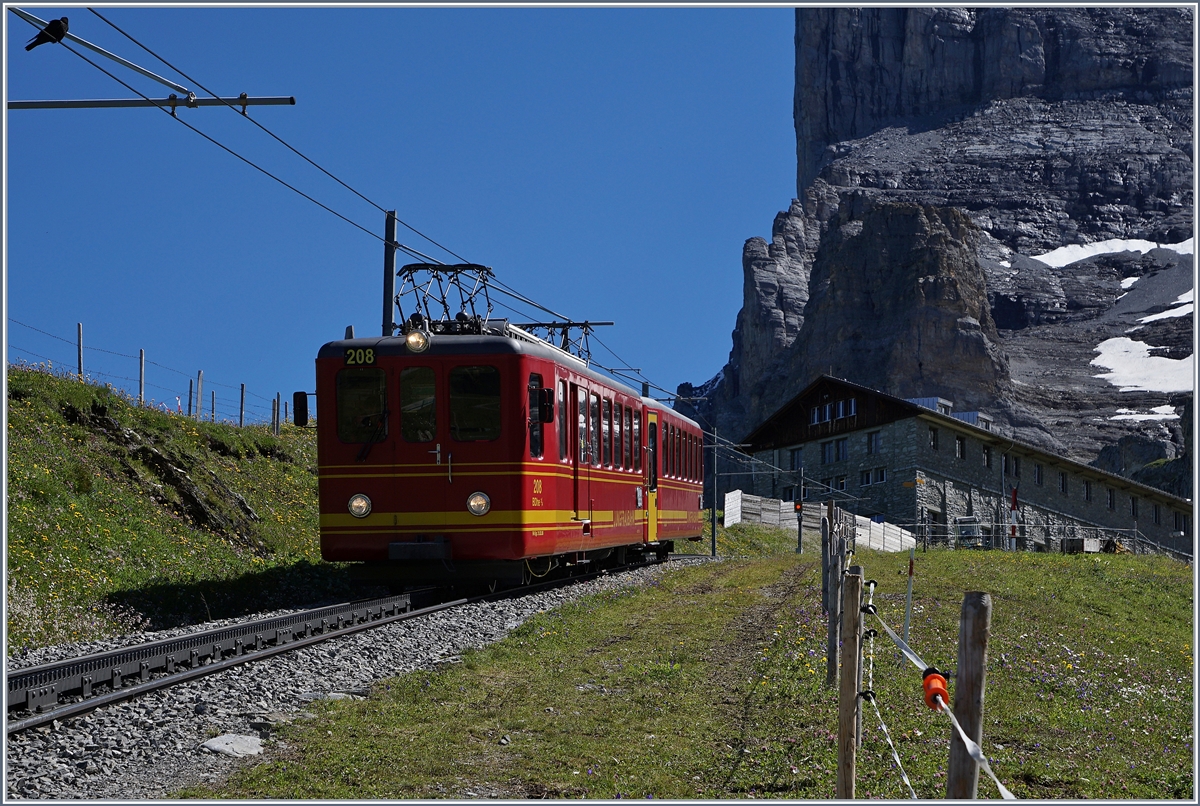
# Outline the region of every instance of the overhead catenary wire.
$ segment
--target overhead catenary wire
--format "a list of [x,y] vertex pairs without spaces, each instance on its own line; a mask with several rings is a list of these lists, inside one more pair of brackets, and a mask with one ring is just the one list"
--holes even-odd
[[[172,114],[170,110],[156,105],[159,110],[214,145],[324,210],[377,240],[387,243],[386,239],[321,202],[244,156],[177,116]],[[143,99],[149,102],[150,98],[83,54],[63,42],[62,46],[89,64]],[[415,257],[428,260],[428,256],[403,244],[395,243],[396,248]]]
[[[345,182],[284,140],[258,121],[238,111],[236,105],[222,98],[94,9],[89,7],[90,12],[155,58],[248,120],[282,145],[364,201],[382,212],[390,212]],[[204,139],[334,216],[385,244],[389,241],[342,214],[177,116],[160,105],[161,110]],[[493,276],[490,282],[498,292],[547,314],[570,322],[570,318],[522,294]],[[149,98],[118,77],[83,54],[68,46],[65,41],[61,43],[74,54],[147,102]],[[464,257],[397,217],[396,221],[420,237],[461,261],[470,262]],[[393,242],[394,247],[411,256],[433,263],[444,263],[405,244]],[[636,377],[643,382],[671,397],[677,397],[674,393],[652,382],[638,370]],[[593,338],[622,363],[629,364],[593,334]],[[617,377],[627,377],[600,365],[596,365]]]
[[[381,212],[389,213],[384,207],[366,196],[304,154],[257,120],[239,112],[235,105],[224,99],[208,88],[108,19],[93,8],[89,7],[89,11],[161,62],[216,99],[224,101],[228,107],[239,114],[282,145],[346,189]],[[397,217],[397,222],[415,234],[463,262],[470,262],[447,247]]]

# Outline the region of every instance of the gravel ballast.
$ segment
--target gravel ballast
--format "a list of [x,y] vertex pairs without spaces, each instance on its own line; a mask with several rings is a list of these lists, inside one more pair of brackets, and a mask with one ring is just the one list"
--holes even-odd
[[[258,661],[8,737],[5,790],[7,798],[128,800],[164,797],[188,785],[220,781],[238,765],[254,762],[211,748],[239,743],[223,737],[262,737],[265,752],[250,758],[261,760],[281,745],[271,739],[271,726],[309,716],[304,708],[315,699],[365,696],[374,681],[452,661],[462,652],[500,640],[528,618],[588,594],[646,583],[663,573],[669,565],[634,569],[557,589],[496,602],[475,603],[371,629]],[[9,660],[10,670],[115,647],[111,644],[47,648]],[[184,632],[176,630],[127,637],[119,643],[143,643]],[[196,632],[218,625],[206,624],[194,627]]]

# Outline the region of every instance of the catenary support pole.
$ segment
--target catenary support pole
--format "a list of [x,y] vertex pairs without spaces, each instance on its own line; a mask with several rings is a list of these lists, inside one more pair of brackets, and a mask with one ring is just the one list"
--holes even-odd
[[[984,592],[967,592],[964,596],[960,619],[959,642],[953,710],[965,734],[979,745],[982,738],[987,652],[992,602],[989,594]],[[951,736],[946,795],[947,799],[974,799],[977,795],[979,764],[971,757],[959,734],[951,727]]]
[[396,210],[386,212],[384,255],[383,310],[382,329],[382,336],[386,338],[394,335],[396,259],[397,227]]
[[198,421],[202,420],[202,400],[203,370],[198,371],[196,390],[196,415],[195,419]]
[[839,705],[838,762],[836,797],[842,800],[854,799],[859,702],[858,687],[862,634],[861,613],[860,609],[863,583],[862,567],[850,566],[842,581],[841,609],[843,614],[841,626],[841,665],[838,701]]
[[243,382],[240,386],[239,420],[239,427],[244,427],[245,398],[245,385]]
[[711,556],[715,558],[717,555],[717,452],[718,448],[717,441],[717,432],[715,424],[712,431],[713,442],[712,447],[713,453],[712,470],[713,484],[711,512]]
[[144,388],[145,384],[145,364],[144,349],[139,349],[139,389],[138,398],[139,406],[145,406]]

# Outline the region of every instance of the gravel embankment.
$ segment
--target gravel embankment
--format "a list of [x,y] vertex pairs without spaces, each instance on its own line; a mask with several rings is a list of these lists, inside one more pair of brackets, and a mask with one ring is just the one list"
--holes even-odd
[[[7,738],[5,791],[7,798],[131,800],[162,797],[192,783],[220,781],[236,766],[263,755],[236,758],[202,747],[212,737],[231,734],[261,739],[266,755],[281,744],[271,739],[270,725],[305,717],[305,706],[316,698],[363,695],[374,681],[449,661],[468,648],[478,648],[500,639],[531,616],[590,593],[646,583],[664,572],[663,566],[651,566],[559,589],[494,603],[478,603],[384,626],[252,663]],[[127,637],[117,642],[45,649],[9,660],[9,668],[24,667],[92,651],[168,637],[166,632]],[[217,626],[205,623],[194,630]]]

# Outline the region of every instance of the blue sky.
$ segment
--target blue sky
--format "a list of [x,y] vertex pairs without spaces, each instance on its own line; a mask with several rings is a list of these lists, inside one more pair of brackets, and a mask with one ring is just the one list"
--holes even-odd
[[[793,12],[790,8],[671,9],[363,8],[97,8],[101,14],[200,83],[221,95],[293,95],[297,106],[250,108],[255,119],[368,198],[471,261],[492,266],[503,283],[572,318],[616,321],[599,336],[627,363],[666,389],[711,378],[727,359],[742,290],[741,247],[749,236],[769,237],[771,221],[795,194],[795,144],[792,120]],[[148,397],[174,402],[198,369],[205,372],[205,410],[215,389],[218,417],[235,416],[237,385],[246,382],[253,415],[266,416],[273,393],[312,388],[315,351],[353,323],[359,336],[380,333],[383,243],[301,198],[155,109],[6,111],[5,293],[8,358],[74,366],[76,322],[85,330],[85,351],[85,371],[118,385],[136,387],[136,354],[146,349]],[[190,124],[376,234],[383,234],[384,215],[323,175],[227,108],[180,111]],[[23,50],[36,30],[6,10],[6,99],[129,98],[135,95],[58,44]],[[85,8],[21,6],[42,19],[70,16],[70,32],[206,95]],[[103,59],[92,57],[140,92],[161,99],[170,90]],[[400,241],[451,263],[455,259],[402,228]],[[619,361],[594,344],[595,360],[611,366]]]

